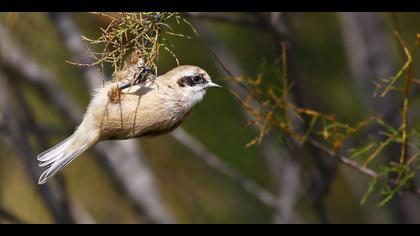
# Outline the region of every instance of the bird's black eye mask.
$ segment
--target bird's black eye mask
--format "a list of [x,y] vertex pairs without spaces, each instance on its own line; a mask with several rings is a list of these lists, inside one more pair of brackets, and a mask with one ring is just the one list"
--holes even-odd
[[205,84],[209,82],[205,79],[203,74],[195,74],[191,76],[185,76],[180,78],[177,82],[180,87],[190,86],[190,87],[201,84]]

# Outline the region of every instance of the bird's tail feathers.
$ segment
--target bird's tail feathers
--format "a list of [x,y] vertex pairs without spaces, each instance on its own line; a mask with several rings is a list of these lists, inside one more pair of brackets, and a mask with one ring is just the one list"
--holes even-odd
[[37,160],[40,161],[39,165],[40,167],[49,166],[40,176],[38,184],[44,184],[72,161],[93,145],[94,144],[88,143],[83,143],[77,142],[75,134],[74,134],[69,137],[60,143],[48,150],[38,155]]

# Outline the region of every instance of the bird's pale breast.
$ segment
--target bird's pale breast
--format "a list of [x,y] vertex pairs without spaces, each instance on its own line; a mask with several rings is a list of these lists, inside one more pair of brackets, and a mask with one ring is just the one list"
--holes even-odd
[[[170,87],[166,87],[153,85],[154,86],[144,87],[134,86],[130,89],[122,93],[117,101],[112,101],[108,98],[104,99],[108,101],[101,109],[95,109],[93,113],[101,134],[101,139],[125,139],[138,137],[159,135],[171,131],[180,125],[188,111],[184,110],[182,104],[182,97],[179,97]],[[107,88],[108,90],[114,88]]]

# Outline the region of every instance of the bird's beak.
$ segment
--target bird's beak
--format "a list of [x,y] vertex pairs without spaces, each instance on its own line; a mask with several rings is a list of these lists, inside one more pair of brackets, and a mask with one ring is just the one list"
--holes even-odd
[[211,82],[209,82],[206,87],[209,88],[221,88],[223,87],[215,83]]

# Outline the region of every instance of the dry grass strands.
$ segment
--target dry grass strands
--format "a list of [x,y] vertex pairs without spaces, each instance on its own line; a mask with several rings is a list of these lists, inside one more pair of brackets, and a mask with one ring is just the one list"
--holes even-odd
[[97,39],[93,39],[83,36],[81,37],[87,46],[89,55],[94,59],[94,62],[89,64],[83,64],[72,62],[69,63],[80,66],[100,66],[103,72],[106,64],[112,65],[113,71],[113,75],[118,81],[125,76],[120,75],[124,70],[132,68],[139,64],[138,59],[143,59],[141,67],[136,68],[136,73],[147,72],[147,77],[150,75],[158,75],[157,63],[161,49],[166,51],[173,56],[179,66],[179,62],[175,54],[172,50],[173,46],[167,38],[168,35],[189,38],[189,36],[174,32],[172,28],[167,22],[173,20],[179,24],[184,23],[190,26],[192,25],[177,13],[157,12],[147,12],[135,13],[121,12],[116,14],[97,13],[93,13],[107,18],[110,22],[106,28],[101,28],[101,34]]

